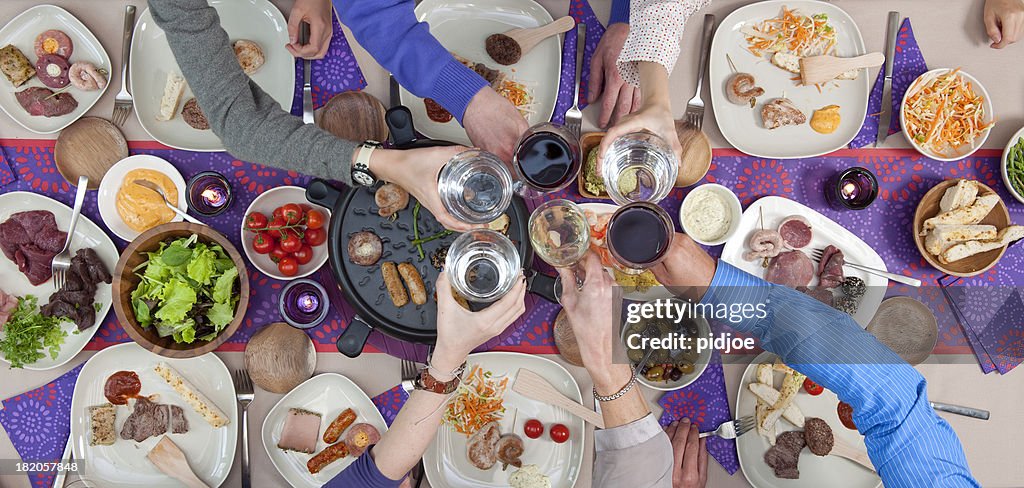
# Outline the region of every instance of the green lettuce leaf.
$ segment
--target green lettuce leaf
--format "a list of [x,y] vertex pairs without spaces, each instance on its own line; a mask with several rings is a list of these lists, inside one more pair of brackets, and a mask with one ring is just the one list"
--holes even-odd
[[218,277],[214,286],[212,296],[213,300],[217,303],[230,303],[233,293],[234,284],[239,275],[239,270],[233,266],[225,270],[223,274]]
[[234,307],[226,303],[215,303],[208,311],[206,316],[219,332],[234,319]]
[[177,279],[172,279],[164,286],[163,299],[159,308],[154,315],[156,318],[166,322],[177,323],[182,322],[195,304],[197,299],[197,295],[195,290],[185,282]]
[[215,270],[215,262],[216,258],[215,253],[205,248],[195,250],[192,255],[192,259],[187,263],[187,271],[188,277],[202,285],[209,285]]

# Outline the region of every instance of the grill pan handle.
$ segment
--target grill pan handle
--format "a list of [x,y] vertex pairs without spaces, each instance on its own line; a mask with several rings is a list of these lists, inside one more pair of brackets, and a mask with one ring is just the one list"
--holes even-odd
[[306,189],[306,197],[309,202],[334,210],[342,195],[341,191],[336,188],[322,179],[313,179]]
[[363,349],[372,330],[373,329],[356,315],[339,337],[336,343],[337,348],[339,352],[350,358],[356,358],[361,354]]
[[558,304],[561,293],[561,284],[557,277],[544,274],[530,268],[527,277],[527,290],[531,293],[538,295],[552,303]]
[[387,110],[385,114],[385,121],[389,130],[392,146],[399,149],[411,147],[417,140],[417,134],[413,122],[413,118],[410,110],[404,106],[398,105]]

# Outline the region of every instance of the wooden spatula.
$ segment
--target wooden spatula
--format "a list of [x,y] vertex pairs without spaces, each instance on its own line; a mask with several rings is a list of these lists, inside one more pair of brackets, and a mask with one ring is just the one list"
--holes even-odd
[[872,471],[876,471],[866,452],[864,451],[842,442],[838,439],[834,439],[834,443],[829,455],[839,456],[853,461]]
[[604,428],[603,417],[596,412],[568,398],[542,377],[533,371],[526,369],[519,369],[512,390],[531,399],[562,408],[599,428]]
[[164,473],[181,482],[186,486],[190,488],[209,488],[208,485],[198,478],[189,466],[185,456],[178,446],[165,435],[160,440],[147,455],[147,458]]
[[575,20],[570,16],[566,16],[542,26],[531,28],[520,28],[512,29],[501,34],[495,34],[498,36],[504,36],[510,38],[518,44],[520,49],[519,56],[520,57],[509,63],[503,63],[497,59],[495,60],[502,64],[513,64],[530,51],[537,45],[548,37],[566,32],[572,29],[576,24]]
[[876,52],[850,58],[839,58],[827,55],[799,58],[802,85],[813,85],[826,82],[834,79],[842,73],[855,69],[868,68],[882,65],[885,61],[884,54]]

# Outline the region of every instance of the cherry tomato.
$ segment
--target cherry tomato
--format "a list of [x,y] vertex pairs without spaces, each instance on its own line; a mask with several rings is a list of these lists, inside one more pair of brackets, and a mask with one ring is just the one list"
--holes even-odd
[[299,250],[293,252],[292,254],[294,258],[295,258],[299,265],[304,265],[310,262],[313,258],[313,251],[311,247],[307,244],[302,244]]
[[849,429],[856,430],[857,428],[853,420],[853,411],[852,406],[844,402],[840,402],[837,407],[837,413],[843,425]]
[[314,247],[321,245],[327,240],[327,236],[325,231],[322,228],[318,229],[311,228],[306,230],[304,238],[304,241],[311,246]]
[[279,261],[278,265],[278,269],[281,274],[287,277],[294,276],[298,273],[298,268],[299,266],[295,258],[289,256],[284,258]]
[[538,420],[534,419],[529,419],[524,425],[524,431],[525,435],[529,438],[534,439],[538,438],[542,436],[544,432],[544,427],[542,423]]
[[282,217],[286,220],[289,225],[293,225],[297,224],[302,220],[303,212],[299,205],[294,203],[287,203],[282,208]]
[[820,395],[824,390],[824,388],[814,382],[809,378],[805,378],[803,386],[806,392],[813,396]]
[[276,248],[276,244],[274,238],[267,233],[259,231],[253,239],[253,250],[259,254],[267,254],[271,252]]
[[313,208],[312,205],[305,203],[300,203],[299,206],[302,210],[303,212],[307,212]]
[[271,218],[282,218],[284,217],[283,212],[283,206],[279,206],[281,207],[278,207],[273,210]]
[[569,428],[562,424],[554,424],[550,429],[549,434],[552,440],[557,443],[564,443],[569,439],[570,433]]
[[324,215],[317,210],[313,209],[306,212],[306,224],[309,229],[319,229],[323,227],[324,221]]
[[275,217],[269,222],[268,227],[272,235],[278,238],[283,237],[287,231],[286,229],[282,230],[281,228],[285,227],[287,224],[284,218],[279,217]]
[[290,253],[283,251],[280,247],[275,245],[275,247],[269,254],[270,258],[275,264],[278,263],[283,259],[290,256]]
[[246,217],[245,224],[247,229],[251,231],[257,231],[265,229],[267,227],[268,221],[267,217],[263,214],[259,212],[252,212]]
[[282,250],[288,253],[294,253],[300,250],[303,245],[302,241],[297,234],[290,230],[285,230],[280,238],[279,245]]

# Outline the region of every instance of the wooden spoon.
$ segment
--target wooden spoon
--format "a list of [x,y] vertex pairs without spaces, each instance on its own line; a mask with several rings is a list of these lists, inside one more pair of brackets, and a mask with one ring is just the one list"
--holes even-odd
[[[502,33],[489,36],[485,44],[488,53],[498,64],[509,65],[514,64],[546,38],[569,31],[577,24],[571,16],[565,16],[546,25],[532,28],[517,28]],[[503,49],[499,52],[494,49],[497,45],[507,44],[509,39],[518,45],[518,53],[513,48],[510,52]]]
[[186,486],[190,488],[210,488],[202,480],[198,478],[189,466],[185,456],[178,446],[165,435],[160,440],[147,455],[147,458],[164,473],[181,482]]
[[838,439],[834,439],[834,443],[829,455],[832,455],[845,458],[855,462],[874,472],[876,471],[866,452],[844,443]]
[[804,57],[799,60],[802,85],[813,85],[823,83],[834,79],[841,74],[850,70],[880,66],[886,61],[883,53],[875,52],[864,55],[850,58],[839,58],[827,55]]
[[528,398],[559,407],[577,416],[599,428],[604,428],[604,421],[601,415],[568,398],[542,377],[531,370],[520,368],[517,373],[516,379],[513,386],[514,391]]

